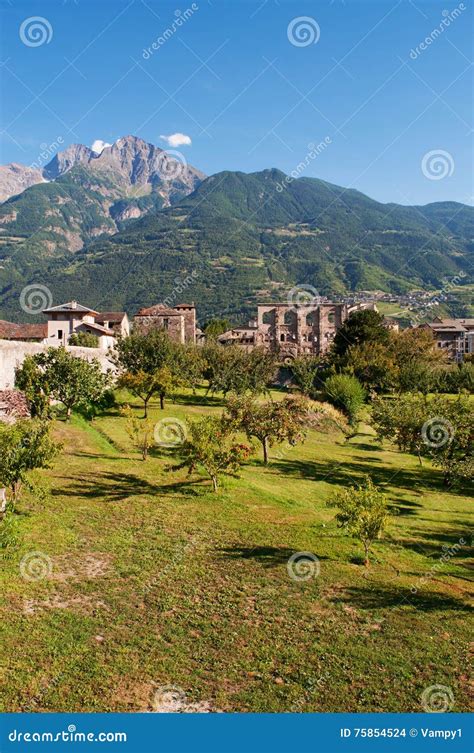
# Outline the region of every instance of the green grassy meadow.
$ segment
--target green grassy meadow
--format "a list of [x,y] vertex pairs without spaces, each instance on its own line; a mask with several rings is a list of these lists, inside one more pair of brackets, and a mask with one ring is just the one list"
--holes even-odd
[[[35,474],[36,489],[22,496],[14,520],[19,542],[1,562],[0,711],[148,711],[156,688],[179,686],[191,702],[203,702],[220,711],[321,712],[421,711],[422,690],[439,683],[452,689],[455,711],[469,710],[469,640],[472,635],[472,588],[468,558],[471,541],[472,503],[467,492],[444,490],[440,472],[424,461],[378,444],[368,426],[348,442],[340,432],[325,434],[311,430],[303,445],[273,447],[269,467],[262,466],[260,447],[239,478],[226,477],[218,494],[213,494],[207,477],[169,469],[174,452],[156,449],[145,463],[132,448],[124,429],[125,421],[115,410],[89,424],[75,415],[70,425],[57,420],[54,433],[64,446],[52,469]],[[372,567],[361,566],[362,546],[339,531],[326,501],[340,487],[358,480],[367,472],[388,493],[394,512],[385,537],[375,544]],[[222,409],[222,402],[201,392],[179,396],[162,411],[155,402],[151,407],[152,418],[193,416]],[[287,561],[294,552],[312,551],[320,561],[320,575],[298,582],[288,576]],[[50,558],[52,569],[47,578],[29,581],[20,574],[20,561],[33,551]],[[458,543],[457,549],[440,564],[440,557]]]

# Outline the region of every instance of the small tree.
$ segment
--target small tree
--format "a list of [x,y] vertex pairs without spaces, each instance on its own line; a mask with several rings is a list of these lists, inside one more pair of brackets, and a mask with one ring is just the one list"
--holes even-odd
[[171,368],[175,382],[175,386],[184,385],[191,387],[195,393],[196,388],[202,380],[206,364],[202,351],[203,347],[192,344],[185,344],[175,349],[171,363]]
[[[27,398],[31,399],[35,407],[36,412],[41,416],[44,412],[43,400],[45,396],[62,403],[66,410],[66,419],[69,420],[74,406],[86,406],[92,403],[100,401],[110,384],[110,375],[102,373],[100,364],[95,358],[90,361],[72,355],[63,346],[48,348],[47,352],[33,355],[25,368],[18,369],[16,376],[16,385],[25,384]],[[38,396],[36,399],[33,393],[38,388]]]
[[293,360],[290,365],[291,372],[296,383],[300,389],[303,395],[310,397],[314,397],[317,391],[321,386],[320,378],[322,371],[322,362],[320,358],[316,356],[302,356]]
[[223,474],[236,474],[241,465],[247,460],[252,451],[250,447],[244,444],[235,442],[229,427],[218,417],[205,417],[189,423],[187,437],[184,443],[177,450],[183,461],[177,468],[187,467],[190,474],[200,465],[211,478],[214,493],[218,491],[219,477]]
[[128,404],[121,409],[121,413],[126,419],[125,429],[134,447],[141,452],[143,461],[147,460],[149,449],[154,445],[154,430],[155,426],[153,422],[146,418],[141,420],[135,415],[132,409]]
[[203,375],[208,379],[208,389],[211,393],[222,392],[225,396],[229,393],[243,394],[247,393],[258,394],[268,390],[268,385],[272,380],[276,371],[276,363],[274,354],[268,352],[261,348],[256,348],[248,353],[237,345],[221,346],[210,342],[203,350],[203,355],[206,363]]
[[118,338],[114,349],[110,351],[110,359],[116,366],[120,373],[127,372],[134,374],[141,372],[152,374],[165,365],[170,365],[175,345],[164,330],[152,330],[146,333],[133,333],[125,338]]
[[214,318],[209,320],[204,327],[204,332],[207,338],[216,339],[220,335],[229,330],[231,325],[227,319]]
[[184,383],[182,372],[183,360],[181,356],[182,346],[172,342],[166,332],[162,330],[152,330],[144,334],[134,333],[126,338],[118,338],[115,350],[110,351],[110,359],[117,367],[119,371],[119,384],[127,388],[134,394],[144,401],[146,418],[148,401],[154,394],[158,394],[160,398],[160,408],[164,408],[166,396],[170,394],[174,388]]
[[100,400],[108,388],[110,380],[108,375],[102,373],[101,365],[95,358],[91,361],[76,357],[67,352],[65,348],[50,348],[42,364],[50,374],[49,381],[52,398],[62,403],[66,410],[66,419],[69,420],[74,407],[91,403]]
[[269,385],[274,381],[277,369],[276,357],[274,353],[267,351],[264,348],[258,347],[245,354],[244,365],[246,376],[246,388],[251,394],[256,395],[269,392]]
[[400,451],[416,454],[421,464],[421,457],[426,449],[421,430],[427,416],[426,400],[419,395],[409,393],[394,399],[376,398],[372,404],[372,421],[376,429],[378,439],[387,439],[397,445]]
[[341,409],[347,416],[351,425],[356,425],[360,411],[365,401],[366,394],[364,389],[356,377],[345,374],[337,374],[328,378],[324,385],[324,392],[327,399],[330,402],[336,407]]
[[15,374],[15,386],[25,394],[32,417],[45,418],[49,418],[51,414],[50,400],[51,390],[49,383],[49,376],[39,365],[37,359],[33,356],[26,356],[21,366],[16,369]]
[[443,473],[445,486],[451,487],[460,479],[472,481],[474,468],[474,404],[468,395],[459,395],[455,400],[442,396],[436,396],[432,399],[427,401],[429,408],[429,416],[422,427],[421,431],[428,453],[432,458],[433,464],[441,469]]
[[305,422],[308,416],[308,405],[305,399],[288,397],[280,401],[258,402],[251,398],[234,396],[228,400],[225,418],[231,428],[245,432],[249,440],[254,437],[261,442],[263,450],[264,464],[268,464],[268,456],[269,448],[275,444],[287,441],[292,445],[305,438]]
[[423,395],[407,393],[399,396],[396,400],[379,399],[373,404],[372,417],[379,437],[388,439],[396,443],[400,450],[416,453],[421,461],[421,455],[431,457],[434,465],[443,470],[445,486],[451,486],[459,477],[467,479],[472,478],[474,438],[474,407],[468,395],[459,395],[455,400],[444,396],[427,397]]
[[142,400],[144,404],[144,418],[148,417],[148,405],[151,398],[157,393],[160,398],[160,406],[163,410],[165,406],[165,397],[169,395],[175,385],[177,380],[173,378],[173,374],[168,366],[162,366],[150,374],[141,370],[134,373],[130,372],[123,373],[119,378],[118,382],[119,386],[127,389],[134,395]]
[[399,392],[423,392],[427,394],[431,391],[434,383],[434,369],[447,362],[447,353],[438,347],[431,330],[422,328],[404,329],[402,332],[393,334],[391,340],[389,348],[395,362],[398,374],[397,378]]
[[98,336],[88,332],[79,332],[71,335],[69,339],[69,345],[74,346],[86,347],[91,348],[99,348],[99,340]]
[[28,482],[28,471],[39,468],[47,468],[60,449],[60,445],[54,443],[50,436],[49,424],[38,420],[31,420],[25,419],[11,425],[0,425],[0,487],[9,488],[12,504],[18,499],[22,484]]
[[365,556],[364,565],[369,567],[369,555],[373,542],[380,537],[385,527],[388,516],[388,501],[385,495],[377,489],[368,475],[361,484],[351,486],[339,492],[326,503],[330,507],[339,508],[336,518],[339,527],[343,528],[348,535],[358,538],[363,544]]
[[346,370],[350,372],[360,381],[364,388],[370,392],[385,392],[397,385],[398,369],[394,358],[384,343],[376,342],[366,342],[351,346],[346,353]]

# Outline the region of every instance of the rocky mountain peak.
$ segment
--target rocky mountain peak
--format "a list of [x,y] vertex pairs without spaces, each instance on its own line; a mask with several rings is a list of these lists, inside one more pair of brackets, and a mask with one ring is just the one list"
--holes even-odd
[[63,151],[57,153],[49,163],[43,168],[43,176],[49,180],[53,180],[66,172],[72,168],[77,164],[81,163],[88,164],[95,154],[89,147],[81,144],[72,144]]
[[12,164],[0,168],[0,202],[7,200],[10,196],[21,193],[27,188],[38,183],[55,180],[79,165],[90,171],[92,176],[98,171],[105,171],[124,196],[133,195],[138,187],[141,193],[155,192],[160,194],[166,206],[173,200],[188,194],[194,190],[206,176],[188,163],[182,154],[173,150],[169,152],[134,135],[127,135],[116,140],[113,144],[105,146],[98,152],[82,144],[73,144],[55,155],[51,161],[40,171],[22,165]]
[[21,193],[31,186],[44,181],[41,170],[16,163],[11,163],[0,167],[0,203],[4,202],[10,197]]

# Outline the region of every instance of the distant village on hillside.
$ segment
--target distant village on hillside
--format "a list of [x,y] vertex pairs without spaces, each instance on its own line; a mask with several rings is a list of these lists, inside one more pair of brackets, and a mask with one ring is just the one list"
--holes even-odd
[[[73,346],[79,334],[91,335],[97,348],[105,352],[114,345],[116,338],[129,336],[131,330],[144,333],[154,328],[167,331],[171,339],[180,343],[203,344],[206,335],[197,325],[196,308],[194,303],[182,303],[172,307],[162,304],[141,308],[130,322],[126,312],[99,312],[74,300],[44,310],[45,322],[33,324],[22,324],[0,320],[0,340],[27,343],[38,343],[45,346]],[[217,339],[223,346],[236,345],[247,350],[257,347],[279,352],[283,361],[303,355],[323,355],[329,348],[337,330],[352,312],[367,308],[377,310],[376,302],[364,298],[354,298],[353,302],[335,303],[325,299],[300,304],[274,303],[258,305],[256,318],[244,326],[236,326],[219,335]],[[435,317],[432,322],[416,325],[431,331],[439,347],[445,349],[452,360],[462,361],[465,354],[474,353],[474,319],[448,319]],[[400,325],[395,319],[385,318],[386,326],[397,331]]]

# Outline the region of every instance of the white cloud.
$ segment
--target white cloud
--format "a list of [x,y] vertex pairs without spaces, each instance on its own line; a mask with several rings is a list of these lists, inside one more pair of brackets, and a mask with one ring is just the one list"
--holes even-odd
[[111,144],[102,140],[98,139],[93,142],[93,143],[91,147],[92,151],[94,151],[96,154],[100,155],[104,148],[112,146],[111,145]]
[[160,138],[164,141],[171,147],[178,147],[184,145],[191,145],[192,142],[190,137],[188,135],[181,133],[175,133],[167,136],[165,135],[160,135]]

